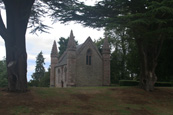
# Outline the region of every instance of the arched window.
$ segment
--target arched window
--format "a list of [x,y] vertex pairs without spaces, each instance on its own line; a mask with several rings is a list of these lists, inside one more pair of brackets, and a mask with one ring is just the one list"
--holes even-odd
[[92,53],[90,49],[87,50],[86,59],[86,65],[91,65],[91,58],[92,54],[91,56]]
[[60,69],[58,69],[58,74],[60,74]]

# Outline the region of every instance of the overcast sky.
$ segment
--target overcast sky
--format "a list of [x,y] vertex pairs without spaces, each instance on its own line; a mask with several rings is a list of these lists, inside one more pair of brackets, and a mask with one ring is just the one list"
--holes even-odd
[[[57,22],[57,23],[52,25],[52,22],[49,20],[51,19],[46,18],[44,22],[52,27],[53,27],[50,31],[49,29],[50,34],[44,33],[38,34],[38,37],[37,35],[29,34],[30,30],[27,30],[26,39],[26,44],[28,56],[28,71],[27,76],[28,82],[31,78],[32,73],[35,71],[35,65],[36,57],[41,50],[45,59],[45,65],[46,71],[50,64],[50,54],[54,39],[57,43],[58,42],[60,37],[64,37],[65,38],[69,37],[71,29],[72,30],[75,37],[75,40],[77,40],[79,44],[83,43],[89,36],[93,39],[91,40],[98,39],[101,37],[103,37],[103,29],[101,29],[99,30],[86,27],[84,27],[80,24],[76,24],[75,22],[72,22],[67,25],[61,24]],[[5,48],[3,39],[0,38],[0,60],[2,60],[5,55]],[[88,5],[92,5],[97,1],[101,1],[99,0],[80,0],[83,1]],[[5,13],[6,12],[2,11],[3,19],[5,22]],[[59,47],[58,43],[57,46],[58,47]]]

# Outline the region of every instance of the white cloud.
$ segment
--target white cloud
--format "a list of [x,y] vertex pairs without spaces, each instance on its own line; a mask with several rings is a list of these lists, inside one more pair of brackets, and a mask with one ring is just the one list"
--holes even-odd
[[28,55],[27,59],[30,60],[34,60],[35,61],[36,60],[36,56],[31,54],[28,54]]
[[98,2],[102,0],[78,0],[84,2],[85,2],[86,5],[93,5]]
[[31,78],[32,79],[31,75],[34,73],[35,68],[35,64],[30,64],[32,63],[28,64],[27,71],[27,79],[29,82]]

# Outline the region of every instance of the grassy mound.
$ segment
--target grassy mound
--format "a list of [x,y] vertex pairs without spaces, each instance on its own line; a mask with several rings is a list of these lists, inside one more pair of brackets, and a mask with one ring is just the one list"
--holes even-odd
[[32,88],[26,93],[10,93],[0,90],[0,113],[3,113],[5,115],[11,114],[16,115],[46,115],[173,115],[173,87],[167,88],[168,87],[162,88],[157,88],[152,92],[147,92],[141,89],[134,87],[80,87],[78,88]]

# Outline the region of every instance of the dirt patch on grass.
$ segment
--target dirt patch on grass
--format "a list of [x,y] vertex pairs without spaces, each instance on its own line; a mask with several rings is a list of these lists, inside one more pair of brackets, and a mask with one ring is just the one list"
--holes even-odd
[[32,110],[32,114],[34,114],[43,113],[45,109],[46,110],[50,108],[54,108],[63,105],[67,105],[68,103],[68,101],[62,100],[57,100],[53,98],[45,98],[45,99],[38,96],[31,90],[25,93],[17,93],[4,91],[0,92],[3,95],[1,96],[0,97],[0,105],[3,105],[0,108],[0,113],[3,113],[4,115],[13,114],[18,114],[17,110],[19,107],[19,109],[24,107],[28,109],[29,109],[29,113],[25,113],[25,111],[19,114],[29,114]]
[[88,102],[88,101],[91,97],[89,95],[85,94],[73,94],[71,95],[72,99],[76,98],[83,102]]
[[168,99],[168,97],[173,97],[173,88],[154,88],[156,89],[152,92],[148,92],[141,89],[137,87],[129,87],[125,88],[110,88],[111,91],[116,92],[116,95],[114,95],[115,98],[119,98],[120,99],[124,102],[128,104],[141,104],[139,105],[147,104],[151,104],[153,103],[152,98],[157,101],[157,100],[161,100]]
[[95,108],[94,106],[90,105],[83,105],[78,107],[81,109],[86,110],[91,110]]
[[130,110],[132,111],[132,115],[154,115],[148,111],[149,110],[141,109],[139,110],[135,109]]

